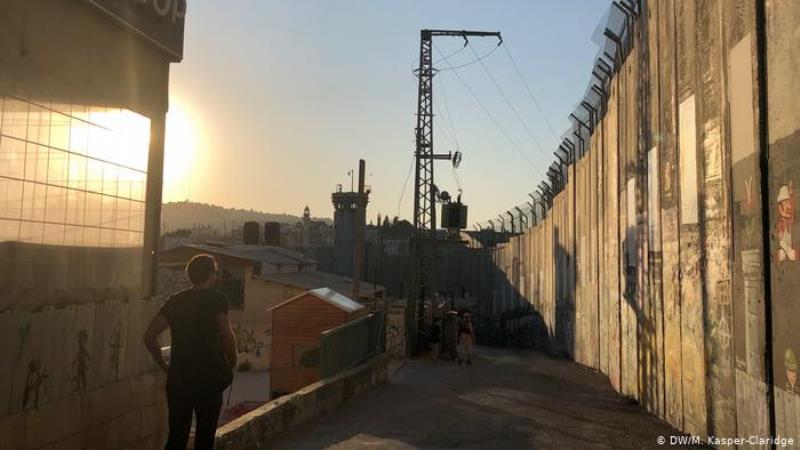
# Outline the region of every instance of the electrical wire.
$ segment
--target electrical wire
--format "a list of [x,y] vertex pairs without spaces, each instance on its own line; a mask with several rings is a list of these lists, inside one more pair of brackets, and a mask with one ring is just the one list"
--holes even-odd
[[516,72],[523,84],[529,96],[542,116],[543,120],[554,138],[557,140],[559,139],[552,125],[549,121],[544,111],[530,88],[523,75],[516,61],[511,54],[509,49],[507,45],[504,45],[504,49]]
[[[483,55],[479,55],[475,52],[474,48],[470,46],[470,49],[475,53],[476,59],[470,61],[457,66],[453,66],[445,59],[439,60],[447,63],[449,67],[444,69],[438,69],[438,72],[452,71],[469,66],[477,62],[480,62],[484,59],[492,55],[501,45],[496,46],[490,51]],[[441,53],[437,47],[437,52]]]
[[[453,73],[481,108],[495,126],[506,138],[509,142],[537,173],[544,178],[544,174],[542,172],[536,165],[527,155],[511,136],[502,126],[499,122],[475,93],[473,89],[469,86],[457,70],[452,70]],[[438,48],[434,43],[434,48],[436,51],[441,53]]]
[[401,213],[401,209],[402,203],[407,186],[412,172],[414,168],[415,159],[415,155],[412,155],[411,162],[403,187],[401,191],[400,197],[398,202],[398,206],[397,217],[400,217]]
[[[513,105],[504,91],[483,61],[479,61],[484,71],[496,88],[507,105],[512,111],[529,136],[533,141],[544,157],[547,159],[549,156],[539,141],[530,129],[514,105]],[[473,53],[477,54],[472,48]]]
[[454,179],[458,188],[458,193],[463,193],[463,189],[462,184],[455,167],[451,165],[451,171]]
[[458,54],[465,49],[468,44],[467,42],[467,44],[459,48],[459,49],[445,57],[441,58],[438,60],[432,62],[432,66],[446,61],[450,58]]
[[447,114],[447,119],[450,125],[450,131],[453,136],[455,143],[456,149],[460,151],[460,145],[458,141],[452,114],[449,108],[449,104],[447,100],[446,91],[444,87],[444,83],[441,83],[437,92],[441,92],[442,99],[445,106],[445,110]]

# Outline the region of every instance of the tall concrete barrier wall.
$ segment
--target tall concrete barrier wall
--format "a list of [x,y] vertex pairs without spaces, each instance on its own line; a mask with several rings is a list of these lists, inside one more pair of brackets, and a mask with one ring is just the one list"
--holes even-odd
[[748,437],[773,435],[800,438],[800,385],[797,380],[797,356],[800,351],[800,301],[800,224],[795,218],[798,204],[794,190],[800,179],[800,3],[790,0],[644,1],[632,30],[631,47],[608,83],[602,114],[585,145],[586,150],[566,170],[567,184],[553,199],[546,218],[492,251],[484,275],[492,284],[481,292],[491,300],[483,309],[496,316],[528,304],[541,319],[539,330],[550,348],[607,375],[613,387],[685,432],[700,436]]

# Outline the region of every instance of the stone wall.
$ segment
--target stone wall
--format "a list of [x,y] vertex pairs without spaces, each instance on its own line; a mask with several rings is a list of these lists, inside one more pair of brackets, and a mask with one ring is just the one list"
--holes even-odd
[[272,437],[289,428],[300,424],[319,415],[333,411],[343,402],[365,390],[388,381],[388,355],[381,355],[357,367],[330,378],[319,381],[295,392],[272,401],[218,429],[216,440],[216,448],[220,450],[250,449],[264,446]]

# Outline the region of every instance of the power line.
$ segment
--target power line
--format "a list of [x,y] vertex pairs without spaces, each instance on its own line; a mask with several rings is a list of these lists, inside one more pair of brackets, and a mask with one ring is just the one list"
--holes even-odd
[[[470,46],[470,48],[477,58],[466,63],[461,64],[457,66],[453,66],[445,59],[439,60],[442,62],[446,62],[449,67],[445,69],[440,69],[439,72],[452,71],[469,66],[477,62],[481,62],[485,58],[489,57],[496,51],[499,46],[499,44],[490,51],[483,55],[479,55],[475,52],[474,48]],[[437,47],[437,52],[441,53]]]
[[449,121],[451,134],[452,134],[455,141],[456,148],[460,150],[460,145],[458,141],[452,114],[450,111],[445,89],[443,82],[440,86],[439,90],[442,94],[442,99],[445,106],[445,110],[447,114],[447,120]]
[[[434,123],[438,125],[439,129],[449,144],[458,149],[457,143],[454,141],[452,132],[447,126],[446,122],[442,121],[436,115],[434,118]],[[438,108],[434,107],[436,108],[438,115]]]
[[397,217],[400,217],[401,211],[401,207],[403,199],[411,174],[413,171],[415,161],[415,157],[416,156],[412,155],[411,162],[408,173],[403,186],[398,203],[398,210]]
[[[523,119],[521,115],[508,98],[504,91],[483,61],[479,61],[483,69],[498,91],[500,95],[512,111],[529,136],[534,142],[543,155],[548,159],[549,156],[539,141],[535,136]],[[472,49],[473,53],[477,54],[474,49]]]
[[[458,54],[466,48],[466,44],[454,52],[436,61],[432,62],[432,66],[446,61],[450,58]],[[419,60],[415,60],[416,63]]]
[[514,68],[516,72],[523,84],[529,96],[541,114],[544,121],[549,130],[555,139],[558,140],[559,139],[557,135],[543,110],[529,86],[524,77],[518,65],[508,49],[508,46],[504,45],[504,49]]
[[[544,177],[544,175],[541,171],[514,140],[511,136],[502,126],[499,122],[475,93],[470,86],[466,83],[457,70],[452,70],[453,74],[458,78],[461,83],[479,105],[484,112],[489,118],[490,120],[506,138],[509,142],[538,174],[542,177]],[[441,53],[438,48],[434,45],[435,50]]]

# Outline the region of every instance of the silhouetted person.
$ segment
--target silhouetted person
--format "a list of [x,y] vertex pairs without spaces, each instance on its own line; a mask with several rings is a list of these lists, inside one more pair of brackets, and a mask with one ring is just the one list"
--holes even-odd
[[[213,449],[215,433],[222,404],[222,391],[232,383],[232,372],[237,363],[236,343],[228,319],[228,301],[224,294],[214,289],[217,273],[216,263],[213,256],[202,254],[192,258],[185,268],[193,286],[171,296],[150,323],[144,335],[145,344],[160,367],[167,372],[167,398],[169,410],[169,434],[165,450],[185,450],[189,438],[193,412],[196,417],[195,450]],[[172,339],[169,366],[163,359],[157,338],[168,326],[170,330]]]
[[472,348],[475,339],[474,328],[472,322],[470,312],[465,312],[458,325],[458,334],[457,343],[461,350],[459,353],[458,362],[460,366],[465,360],[467,364],[472,364],[471,358]]
[[433,360],[433,364],[437,364],[440,355],[441,349],[441,338],[442,332],[441,323],[441,319],[437,317],[434,319],[429,332],[429,342],[431,349]]

